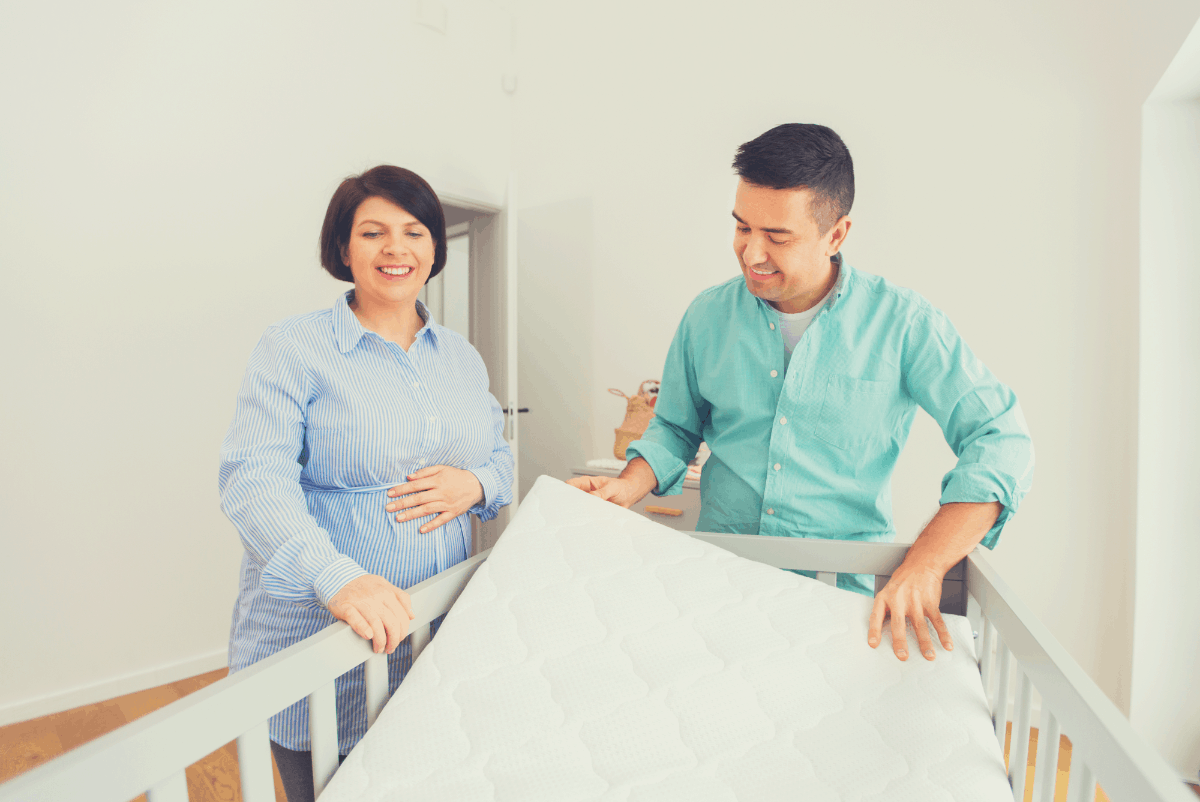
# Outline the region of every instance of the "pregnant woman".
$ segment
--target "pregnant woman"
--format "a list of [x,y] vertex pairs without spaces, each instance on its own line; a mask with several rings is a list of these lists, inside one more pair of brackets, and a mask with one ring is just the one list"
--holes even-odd
[[[437,324],[417,298],[423,285],[444,268],[447,249],[443,208],[429,185],[413,172],[385,164],[342,182],[330,201],[320,236],[321,263],[332,276],[355,285],[330,308],[286,319],[268,328],[253,352],[221,453],[220,486],[222,509],[238,529],[245,547],[229,648],[230,671],[238,671],[321,630],[339,618],[389,656],[389,691],[394,691],[412,662],[408,644],[403,642],[412,613],[405,589],[469,557],[472,539],[469,513],[488,521],[511,501],[512,456],[503,436],[503,412],[490,392],[482,358],[464,337]],[[307,702],[302,700],[270,719],[271,746],[290,802],[313,800]],[[337,680],[339,752],[346,755],[367,729],[362,666]]]

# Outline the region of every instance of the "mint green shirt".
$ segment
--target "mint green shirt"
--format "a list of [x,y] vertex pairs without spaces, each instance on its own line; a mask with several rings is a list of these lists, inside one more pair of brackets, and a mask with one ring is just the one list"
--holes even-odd
[[[973,354],[946,316],[917,293],[850,267],[838,258],[840,270],[835,287],[786,362],[778,311],[749,292],[741,275],[701,293],[687,309],[668,352],[654,418],[642,438],[628,446],[626,458],[645,457],[658,479],[655,495],[680,494],[687,467],[702,440],[712,449],[701,476],[701,510],[696,531],[887,542],[894,539],[890,479],[919,404],[935,419],[959,461],[942,480],[940,502],[1000,502],[1004,509],[982,543],[990,549],[1030,488],[1034,462],[1032,442],[1016,396]],[[872,576],[842,574],[838,586],[874,595]]]

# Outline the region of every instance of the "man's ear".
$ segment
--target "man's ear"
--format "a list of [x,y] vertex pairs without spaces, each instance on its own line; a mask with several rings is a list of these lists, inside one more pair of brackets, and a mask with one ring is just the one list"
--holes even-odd
[[847,216],[842,216],[835,224],[827,234],[827,256],[831,257],[838,253],[843,246],[852,225],[852,220]]

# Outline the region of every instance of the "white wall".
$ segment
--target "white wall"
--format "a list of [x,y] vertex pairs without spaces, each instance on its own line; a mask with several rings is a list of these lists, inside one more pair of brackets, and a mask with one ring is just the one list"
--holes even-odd
[[453,2],[445,35],[414,23],[410,2],[118,3],[7,4],[0,32],[0,97],[5,98],[0,168],[0,257],[4,287],[0,309],[4,362],[0,429],[3,554],[0,564],[0,724],[223,666],[242,545],[216,504],[218,451],[250,351],[266,325],[283,317],[330,305],[344,286],[319,269],[315,247],[326,203],[341,178],[385,161],[411,167],[440,189],[500,203],[510,167],[511,97],[501,89],[501,73],[511,61],[510,16],[486,0]]
[[1200,583],[1195,572],[1200,563],[1200,521],[1194,507],[1200,484],[1196,454],[1200,446],[1200,315],[1200,102],[1200,27],[1198,23],[1144,109],[1141,229],[1138,497],[1135,620],[1130,722],[1186,777],[1195,781],[1200,767],[1200,685],[1195,678],[1200,660]]
[[[545,340],[522,340],[522,362],[562,367],[562,390],[593,405],[587,456],[606,456],[624,408],[605,388],[634,389],[643,378],[657,376],[679,317],[696,293],[733,275],[730,162],[738,145],[782,121],[817,121],[841,133],[856,159],[858,192],[846,254],[853,265],[920,291],[948,313],[975,350],[1019,394],[1035,439],[1038,459],[1034,490],[1001,540],[995,560],[1020,594],[1119,707],[1129,708],[1136,461],[1138,171],[1140,106],[1200,11],[1195,0],[1156,3],[1152,13],[1132,3],[1102,2],[1083,11],[1071,3],[985,2],[739,3],[710,14],[679,13],[674,6],[623,1],[584,6],[524,1],[519,6],[516,159],[525,204],[539,211],[574,202],[580,211],[571,226],[588,229],[591,245],[522,264],[523,307],[552,305],[567,274],[581,287],[572,298],[577,319],[592,322],[591,376],[572,374],[574,358]],[[936,506],[939,477],[954,461],[932,421],[922,415],[895,477],[896,516],[902,536],[911,538]],[[545,428],[567,433],[578,419],[575,411],[537,399]],[[544,465],[563,477],[580,454],[542,454]]]

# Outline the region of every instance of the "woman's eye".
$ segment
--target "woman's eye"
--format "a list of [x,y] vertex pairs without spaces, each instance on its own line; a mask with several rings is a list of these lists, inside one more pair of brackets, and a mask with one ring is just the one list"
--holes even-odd
[[424,235],[420,232],[408,232],[408,236],[411,237],[416,238],[420,238]]
[[375,238],[381,235],[381,232],[369,231],[368,232],[364,232],[362,236],[366,238]]

